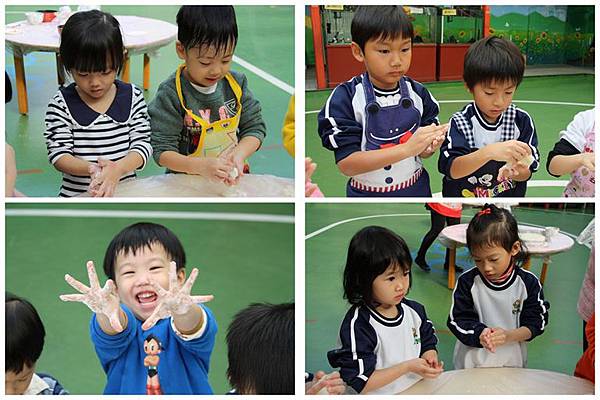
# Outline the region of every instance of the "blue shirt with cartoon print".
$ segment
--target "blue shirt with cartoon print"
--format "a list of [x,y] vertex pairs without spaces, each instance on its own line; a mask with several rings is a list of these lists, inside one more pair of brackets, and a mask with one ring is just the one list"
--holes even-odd
[[146,386],[148,374],[144,362],[145,357],[144,342],[148,336],[154,335],[160,342],[159,362],[157,368],[160,385],[163,394],[213,394],[212,389],[208,381],[210,358],[214,345],[217,328],[216,321],[210,309],[203,305],[199,305],[204,311],[205,320],[203,328],[191,338],[179,334],[174,328],[171,318],[162,319],[153,327],[145,332],[142,328],[143,321],[138,320],[126,306],[120,304],[127,316],[128,324],[124,331],[115,335],[109,335],[102,331],[94,313],[90,325],[91,338],[102,366],[107,376],[107,382],[103,394],[146,394]]

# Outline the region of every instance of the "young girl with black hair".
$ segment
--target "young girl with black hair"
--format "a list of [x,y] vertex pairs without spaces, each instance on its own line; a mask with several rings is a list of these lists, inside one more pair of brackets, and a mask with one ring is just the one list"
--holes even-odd
[[548,322],[549,303],[544,300],[542,287],[538,279],[533,273],[521,268],[528,256],[522,241],[519,237],[517,221],[510,212],[492,205],[486,205],[471,221],[467,229],[467,245],[476,266],[461,275],[453,292],[453,300],[448,319],[447,326],[457,338],[454,353],[454,365],[456,369],[484,367],[527,367],[527,351],[525,343],[542,334]]
[[150,127],[146,104],[141,90],[133,85],[116,80],[116,75],[121,71],[124,61],[124,50],[119,23],[112,15],[96,10],[77,12],[68,19],[61,33],[60,54],[66,72],[73,77],[74,83],[60,88],[48,105],[45,120],[46,129],[44,133],[50,162],[64,174],[59,196],[64,197],[76,196],[88,191],[92,196],[103,197],[112,195],[119,181],[135,177],[135,169],[142,169],[152,153],[150,142]]
[[344,276],[344,296],[352,306],[345,316],[340,329],[341,348],[328,352],[329,363],[335,368],[340,368],[340,374],[346,383],[360,394],[393,394],[403,391],[423,378],[436,378],[443,370],[443,362],[439,362],[436,348],[437,340],[432,322],[428,319],[423,305],[407,298],[411,281],[410,271],[412,260],[409,249],[403,239],[388,229],[376,226],[371,226],[362,229],[354,235],[349,246]]

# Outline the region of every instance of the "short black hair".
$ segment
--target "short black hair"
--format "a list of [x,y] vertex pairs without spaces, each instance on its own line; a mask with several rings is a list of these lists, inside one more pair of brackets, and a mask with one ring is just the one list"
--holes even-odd
[[185,252],[181,243],[175,234],[167,228],[159,224],[144,222],[140,222],[127,227],[120,232],[113,238],[108,247],[105,254],[103,267],[106,276],[114,281],[115,279],[115,273],[114,269],[117,256],[121,253],[126,254],[131,252],[134,256],[137,251],[143,248],[150,249],[152,245],[160,244],[176,264],[177,271],[185,267],[186,259]]
[[396,5],[390,6],[359,6],[356,10],[353,17],[351,25],[351,31],[352,41],[356,42],[363,52],[366,44],[369,40],[406,38],[413,39],[413,25],[401,6]]
[[488,36],[477,41],[470,46],[464,58],[464,65],[463,78],[468,88],[473,89],[475,85],[482,83],[487,84],[493,81],[502,82],[510,82],[517,86],[521,83],[524,73],[525,64],[523,56],[518,47],[512,42],[505,39],[494,36]]
[[186,50],[196,47],[207,46],[214,46],[218,52],[226,50],[231,45],[235,47],[238,37],[238,32],[235,11],[233,6],[182,6],[179,10],[176,18],[178,27],[178,41],[181,42]]
[[378,226],[368,226],[358,231],[352,238],[349,245],[343,280],[344,296],[352,305],[374,305],[372,294],[372,284],[376,277],[382,274],[391,266],[397,266],[404,272],[411,272],[412,257],[405,241],[397,234],[386,228]]
[[66,72],[73,70],[84,72],[101,72],[111,69],[120,72],[124,62],[124,47],[119,23],[115,17],[110,14],[97,10],[92,10],[75,13],[69,18],[62,29],[59,53]]
[[5,103],[7,103],[11,101],[12,97],[12,87],[10,79],[8,74],[5,70]]
[[17,374],[22,371],[24,366],[31,368],[38,360],[42,352],[44,344],[45,332],[44,326],[39,315],[31,303],[25,299],[6,291],[5,296],[5,333],[6,337],[5,346],[6,355],[5,364],[5,371],[10,371]]
[[254,303],[236,314],[227,331],[226,339],[228,350],[228,366],[227,373],[229,381],[238,394],[294,394],[294,313],[294,303],[275,304],[263,303]]
[[521,250],[513,259],[516,266],[522,266],[527,259],[528,255],[525,245],[519,236],[518,225],[516,220],[509,210],[500,208],[493,204],[485,204],[483,208],[471,219],[466,232],[467,247],[471,253],[476,249],[491,246],[499,246],[510,253],[515,242],[520,242]]

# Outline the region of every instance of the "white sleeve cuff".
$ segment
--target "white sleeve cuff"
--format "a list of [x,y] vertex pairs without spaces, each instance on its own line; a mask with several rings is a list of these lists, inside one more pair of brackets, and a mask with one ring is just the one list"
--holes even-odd
[[204,309],[201,305],[198,305],[202,311],[202,315],[204,323],[200,329],[195,333],[188,335],[182,333],[175,327],[174,321],[172,317],[170,318],[171,326],[173,330],[179,337],[185,341],[190,341],[199,338],[203,335],[206,330],[207,324],[207,315]]

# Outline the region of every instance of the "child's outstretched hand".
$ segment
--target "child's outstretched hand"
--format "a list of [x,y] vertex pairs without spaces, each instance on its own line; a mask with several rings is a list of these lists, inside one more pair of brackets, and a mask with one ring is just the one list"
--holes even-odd
[[480,335],[480,342],[483,347],[489,351],[493,353],[495,352],[495,347],[494,343],[492,339],[492,334],[494,333],[494,329],[486,327],[482,332]]
[[198,275],[198,269],[194,268],[191,272],[186,282],[181,286],[177,280],[176,263],[171,260],[169,274],[169,286],[168,290],[163,289],[156,281],[150,279],[150,283],[156,291],[158,298],[158,304],[153,312],[142,325],[142,330],[147,330],[151,328],[160,320],[169,316],[186,314],[196,304],[210,301],[215,297],[211,295],[199,296],[194,296],[190,295],[191,289]]
[[113,330],[118,333],[124,330],[120,322],[119,316],[121,311],[120,306],[120,300],[114,282],[110,279],[106,281],[104,287],[100,287],[99,281],[92,261],[87,261],[87,270],[89,279],[90,287],[83,284],[68,274],[65,275],[65,281],[81,294],[76,294],[60,295],[59,298],[63,301],[81,302],[88,306],[91,310],[99,316],[103,316],[107,318]]

